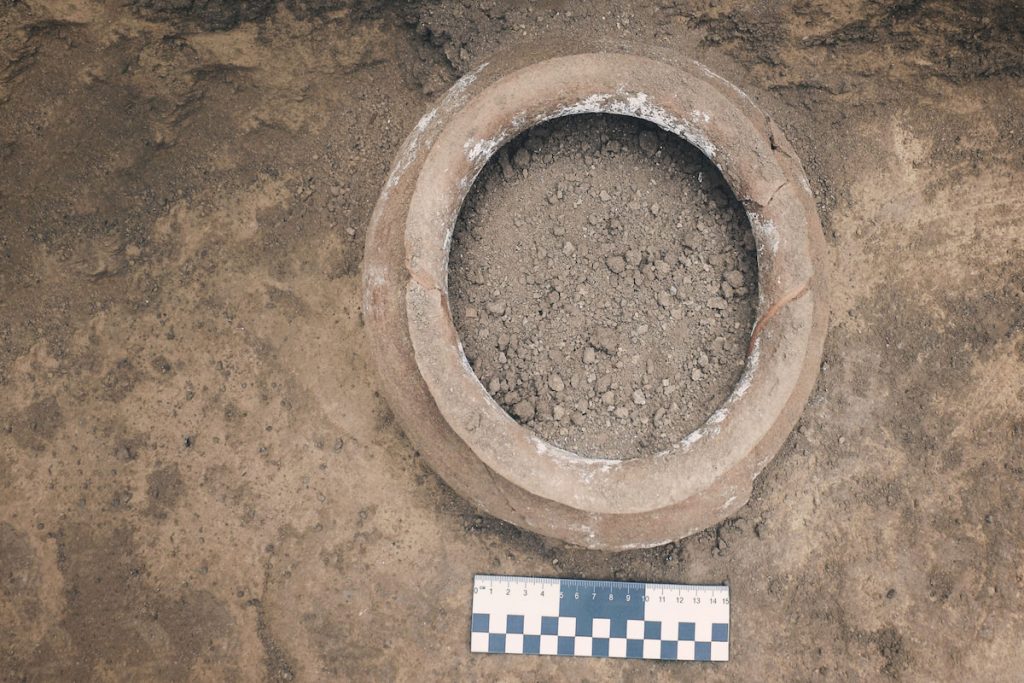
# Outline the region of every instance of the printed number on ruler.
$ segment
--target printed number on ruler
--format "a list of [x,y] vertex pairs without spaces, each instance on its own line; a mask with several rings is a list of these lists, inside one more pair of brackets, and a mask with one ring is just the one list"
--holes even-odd
[[474,579],[471,631],[471,652],[483,653],[528,654],[708,661],[727,661],[729,652],[729,586],[679,585],[480,575]]

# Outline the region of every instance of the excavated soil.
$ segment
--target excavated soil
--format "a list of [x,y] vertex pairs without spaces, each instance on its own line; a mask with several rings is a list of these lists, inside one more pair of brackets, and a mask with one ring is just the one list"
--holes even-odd
[[[28,0],[0,5],[0,681],[636,680],[1013,681],[1024,671],[1024,286],[1024,10],[1019,2],[781,0],[765,4],[718,0],[373,3],[369,0],[139,1]],[[359,310],[363,232],[397,149],[438,95],[497,49],[527,50],[536,38],[573,46],[592,39],[630,39],[684,52],[737,84],[782,128],[804,164],[826,230],[832,321],[818,384],[793,434],[757,481],[750,502],[726,522],[664,547],[613,554],[569,548],[481,515],[426,468],[379,396]],[[728,582],[731,588],[731,662],[703,664],[469,654],[469,613],[474,572],[673,582]],[[497,186],[499,193],[530,184],[532,177]]]
[[756,253],[745,213],[714,166],[693,147],[650,124],[621,116],[574,116],[536,127],[503,147],[482,172],[466,201],[453,238],[449,280],[451,308],[468,360],[488,391],[515,419],[561,447],[595,457],[627,458],[666,450],[701,424],[725,399],[741,375],[756,306]]

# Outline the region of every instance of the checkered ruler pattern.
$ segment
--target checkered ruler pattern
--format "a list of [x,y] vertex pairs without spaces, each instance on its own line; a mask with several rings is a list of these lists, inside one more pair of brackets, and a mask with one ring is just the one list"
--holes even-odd
[[479,653],[528,654],[696,661],[727,661],[729,653],[729,586],[677,585],[480,575],[475,576],[471,630],[471,651]]

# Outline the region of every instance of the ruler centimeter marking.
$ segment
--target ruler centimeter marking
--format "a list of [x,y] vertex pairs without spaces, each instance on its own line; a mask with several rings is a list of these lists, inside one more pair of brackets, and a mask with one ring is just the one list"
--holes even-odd
[[475,575],[471,627],[471,651],[477,653],[526,654],[698,661],[727,661],[729,654],[729,586],[720,585],[666,584],[511,576]]

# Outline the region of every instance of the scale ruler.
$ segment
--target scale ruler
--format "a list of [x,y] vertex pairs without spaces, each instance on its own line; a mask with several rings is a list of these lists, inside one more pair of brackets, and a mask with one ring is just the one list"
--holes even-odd
[[524,654],[695,661],[727,661],[729,654],[729,587],[718,585],[681,585],[506,576],[476,575],[474,579],[471,631],[471,652],[478,653]]

